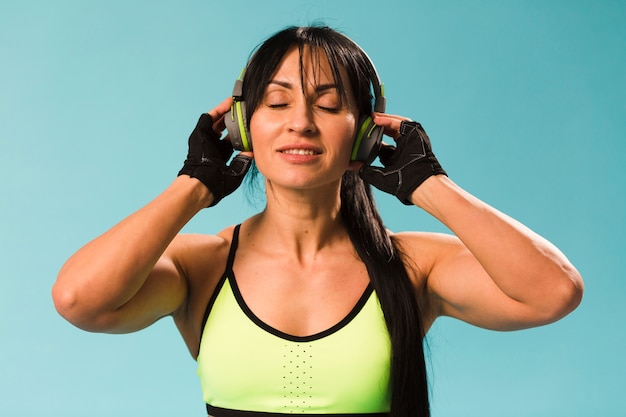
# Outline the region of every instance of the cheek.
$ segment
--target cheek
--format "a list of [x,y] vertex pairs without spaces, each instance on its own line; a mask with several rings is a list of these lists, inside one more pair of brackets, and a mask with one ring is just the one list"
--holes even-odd
[[[265,159],[263,150],[268,148],[267,142],[268,138],[273,137],[271,125],[267,119],[262,116],[262,111],[257,111],[252,116],[249,123],[249,130],[252,143],[255,162],[259,171],[263,171],[263,167],[265,166]],[[260,115],[260,117],[256,116]]]
[[257,123],[258,117],[256,117],[256,112],[251,118],[248,127],[248,131],[249,129],[251,139],[254,143],[255,142],[255,138],[259,136],[259,137],[262,136],[262,130],[260,133],[259,129],[263,127],[263,124],[259,123]]
[[263,149],[267,143],[268,139],[275,136],[275,128],[271,122],[271,120],[263,116],[262,110],[254,113],[249,122],[249,130],[254,152],[257,153]]
[[349,152],[352,152],[352,149],[356,135],[357,131],[359,127],[357,124],[356,118],[351,115],[346,117],[345,125],[344,123],[343,128],[342,136],[346,138],[347,147]]

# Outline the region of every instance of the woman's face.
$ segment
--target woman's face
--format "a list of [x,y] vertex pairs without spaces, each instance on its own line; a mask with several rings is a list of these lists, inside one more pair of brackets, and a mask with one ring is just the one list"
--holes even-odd
[[282,186],[290,188],[309,189],[338,182],[350,165],[350,157],[356,126],[357,114],[352,92],[348,91],[349,100],[342,100],[329,64],[324,54],[312,62],[310,51],[304,49],[301,68],[299,48],[295,47],[288,51],[268,85],[260,102],[250,120],[250,130],[254,146],[254,158],[259,170],[273,186]]

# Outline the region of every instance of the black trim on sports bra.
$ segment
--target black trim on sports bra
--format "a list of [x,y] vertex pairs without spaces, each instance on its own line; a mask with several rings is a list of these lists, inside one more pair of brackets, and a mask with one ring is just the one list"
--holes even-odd
[[[216,417],[281,417],[292,416],[295,414],[261,412],[227,409],[218,407],[214,407],[207,404],[207,411],[209,416]],[[301,413],[300,416],[311,417],[388,417],[390,413],[360,413],[348,414],[350,413],[342,414],[313,414]]]
[[[202,334],[212,308],[226,280],[228,280],[234,295],[239,306],[249,319],[259,327],[271,334],[283,339],[295,342],[309,342],[323,338],[332,334],[338,331],[344,327],[354,319],[362,309],[373,292],[373,288],[369,282],[360,298],[350,312],[340,321],[336,324],[325,330],[309,336],[296,336],[281,331],[271,326],[260,319],[247,305],[240,291],[232,268],[234,263],[235,254],[238,246],[238,239],[241,224],[237,224],[233,232],[233,236],[225,270],[210,299],[206,309],[200,330]],[[200,343],[203,341],[201,336]]]
[[360,298],[350,312],[340,321],[336,324],[325,330],[309,336],[296,336],[281,331],[264,322],[257,316],[253,312],[246,303],[239,289],[233,271],[228,278],[234,295],[240,307],[247,317],[259,327],[271,334],[283,339],[295,342],[309,342],[323,338],[332,334],[344,327],[355,317],[356,317],[366,303],[373,291],[373,288],[369,283]]
[[206,308],[200,329],[200,339],[198,352],[200,352],[200,346],[202,342],[202,334],[212,308],[229,274],[228,273],[232,271],[232,267],[234,262],[234,258],[238,243],[240,224],[236,225],[234,230],[226,266],[224,271],[210,298]]

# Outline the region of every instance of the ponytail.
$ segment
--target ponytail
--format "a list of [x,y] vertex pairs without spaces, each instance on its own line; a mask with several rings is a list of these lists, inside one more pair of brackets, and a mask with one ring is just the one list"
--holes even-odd
[[355,172],[349,171],[343,175],[341,189],[341,215],[355,249],[365,264],[373,287],[379,299],[391,340],[391,417],[430,417],[430,412],[427,379],[423,343],[424,331],[422,325],[415,291],[407,273],[405,265],[393,240],[389,235],[375,206],[370,186],[364,183]]

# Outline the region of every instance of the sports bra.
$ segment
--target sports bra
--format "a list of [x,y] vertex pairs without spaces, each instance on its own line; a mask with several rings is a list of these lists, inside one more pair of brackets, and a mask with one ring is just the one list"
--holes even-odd
[[383,314],[376,294],[370,284],[350,313],[341,321],[323,332],[303,337],[283,333],[260,320],[246,304],[239,290],[232,268],[238,242],[239,224],[235,229],[226,268],[208,304],[204,318],[197,364],[197,371],[208,413],[215,417],[276,417],[294,413],[308,415],[387,416],[390,408],[390,340]]

